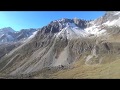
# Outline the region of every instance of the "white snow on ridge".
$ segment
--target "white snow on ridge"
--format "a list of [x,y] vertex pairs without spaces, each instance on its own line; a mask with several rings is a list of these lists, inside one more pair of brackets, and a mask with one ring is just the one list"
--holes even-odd
[[116,25],[116,24],[118,20],[112,20],[114,21],[109,22],[111,21],[108,21],[102,25],[104,25],[111,26]]
[[98,36],[102,35],[106,30],[102,29],[102,30],[97,28],[101,27],[99,26],[94,25],[94,26],[89,27],[84,30],[90,34],[94,34],[92,35]]
[[120,14],[120,12],[118,12],[113,15],[117,15]]
[[[95,24],[95,20],[90,22],[91,24],[91,26],[87,28],[86,28],[83,30],[78,27],[73,23],[64,23],[64,25],[61,23],[59,23],[61,27],[64,26],[63,30],[62,27],[59,33],[58,31],[58,34],[55,36],[60,37],[58,36],[62,37],[60,36],[65,37],[67,37],[69,39],[75,38],[78,37],[76,38],[81,37],[87,37],[92,35],[93,36],[97,36],[98,37],[102,35],[106,35],[107,34],[105,29],[104,29],[101,27],[105,25],[106,26],[119,26],[120,28],[120,18],[116,19],[115,19],[111,21],[108,21],[104,23],[101,25],[97,25]],[[120,14],[120,12],[118,12],[116,13],[114,14],[116,15]]]
[[84,29],[81,29],[78,27],[73,23],[66,23],[66,27],[61,30],[61,31],[56,34],[56,37],[61,37],[69,39],[71,39],[83,37],[89,37],[90,35],[99,36],[104,34],[102,33],[106,34],[105,31],[107,30],[101,29],[100,25],[98,26],[94,25],[87,28],[83,30]]
[[30,39],[34,37],[37,33],[39,31],[35,31],[28,39]]
[[120,27],[120,17],[119,19],[111,21],[112,22],[108,21],[105,23],[102,24],[104,25],[111,26],[115,26],[115,25]]
[[2,34],[1,36],[0,34],[0,38],[4,36],[4,34]]
[[28,42],[29,41],[33,38],[34,38],[38,31],[35,31],[31,36],[27,38],[24,42]]
[[61,31],[56,34],[56,37],[61,37],[69,39],[72,39],[80,37],[85,37],[89,35],[87,32],[83,30],[78,28],[79,27],[74,26],[76,27],[66,27],[61,30]]

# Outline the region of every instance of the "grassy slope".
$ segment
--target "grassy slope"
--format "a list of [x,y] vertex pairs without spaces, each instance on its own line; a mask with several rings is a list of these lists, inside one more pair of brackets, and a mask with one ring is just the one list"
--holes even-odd
[[51,76],[54,78],[91,78],[95,79],[93,78],[97,79],[102,78],[100,79],[105,78],[105,79],[110,78],[120,78],[120,60],[115,60],[117,61],[114,61],[110,63],[98,65],[86,66],[88,65],[81,65],[80,67],[79,62],[79,61],[74,64],[75,68],[74,68],[70,70],[66,70],[60,71],[56,73],[55,73]]
[[[81,62],[79,61],[75,62],[73,66],[74,66],[74,68],[67,70],[62,70],[52,74],[47,75],[50,76],[47,78],[60,79],[119,79],[120,77],[120,61],[119,59],[114,61],[113,62],[99,65],[88,65],[90,66],[86,65],[82,65],[80,64]],[[34,77],[37,78],[44,78],[42,77],[41,76],[41,75]]]

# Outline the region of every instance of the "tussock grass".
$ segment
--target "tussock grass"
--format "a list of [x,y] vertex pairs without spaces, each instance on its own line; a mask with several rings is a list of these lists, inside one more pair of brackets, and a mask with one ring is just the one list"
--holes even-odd
[[[63,70],[61,70],[48,75],[49,77],[47,78],[56,79],[120,79],[120,59],[117,59],[117,60],[107,63],[103,64],[87,65],[81,65],[81,60],[77,61],[74,63],[73,63],[72,67],[74,67],[69,69]],[[34,78],[46,78],[44,77],[40,74],[41,75],[38,75]]]
[[51,78],[55,78],[58,79],[56,78],[67,79],[84,79],[82,78],[87,79],[119,79],[120,77],[120,59],[116,60],[112,62],[104,64],[88,65],[82,65],[81,66],[80,61],[78,61],[74,64],[74,68],[72,69],[66,70],[62,70],[53,74],[52,76],[51,74]]

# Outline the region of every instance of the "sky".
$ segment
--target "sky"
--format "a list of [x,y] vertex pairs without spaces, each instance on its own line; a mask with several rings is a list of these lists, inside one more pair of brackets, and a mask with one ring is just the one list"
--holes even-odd
[[76,17],[76,18],[88,20],[92,20],[100,17],[104,15],[105,13],[105,11],[0,11],[0,28],[9,27],[13,28],[16,31],[18,31],[22,29],[36,28],[40,28],[44,26],[45,26],[51,22],[51,21],[60,19],[65,18],[72,19]]

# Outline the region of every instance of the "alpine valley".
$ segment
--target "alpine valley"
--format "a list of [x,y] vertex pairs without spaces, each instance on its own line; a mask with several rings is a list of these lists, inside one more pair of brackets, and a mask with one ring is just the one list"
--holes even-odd
[[59,79],[57,78],[64,79],[62,78],[69,79],[75,79],[92,78],[90,79],[97,78],[120,78],[120,12],[116,11],[107,11],[104,15],[97,19],[88,21],[86,20],[76,18],[70,19],[66,18],[58,19],[60,20],[51,21],[48,25],[38,29],[23,29],[17,32],[10,27],[8,27],[0,29],[0,78],[13,79],[21,79],[26,78],[31,79]]

